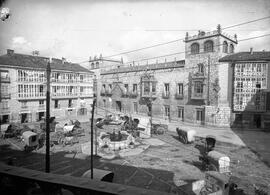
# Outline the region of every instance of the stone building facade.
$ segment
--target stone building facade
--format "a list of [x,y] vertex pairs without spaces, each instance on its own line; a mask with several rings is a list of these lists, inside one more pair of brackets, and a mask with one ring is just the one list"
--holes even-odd
[[189,36],[187,32],[185,39],[185,60],[176,61],[136,66],[122,66],[120,63],[117,69],[114,65],[111,69],[107,69],[100,72],[100,87],[97,94],[98,100],[98,106],[116,112],[123,112],[129,114],[140,114],[149,115],[151,112],[153,117],[165,119],[169,121],[183,121],[193,123],[220,126],[230,126],[231,122],[231,115],[230,100],[231,96],[230,87],[232,82],[231,77],[232,70],[229,65],[225,65],[219,61],[219,59],[233,52],[237,44],[237,36],[231,37],[222,32],[220,24],[215,31],[207,33],[200,31],[197,35]]
[[[45,117],[46,105],[46,67],[48,62],[48,58],[14,53],[14,50],[8,50],[7,54],[0,57],[1,83],[1,95],[0,112],[2,123],[18,122],[25,123],[38,121]],[[94,73],[84,68],[77,64],[69,63],[64,59],[54,59],[53,57],[51,64],[51,106],[50,115],[58,118],[73,118],[79,115],[89,115],[93,98],[93,83]]]

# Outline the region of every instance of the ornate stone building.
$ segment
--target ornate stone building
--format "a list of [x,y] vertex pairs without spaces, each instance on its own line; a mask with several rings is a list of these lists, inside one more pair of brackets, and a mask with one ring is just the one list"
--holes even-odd
[[[14,50],[8,50],[6,55],[0,56],[1,84],[1,95],[0,112],[2,123],[17,122],[32,122],[41,120],[41,118],[45,116],[46,104],[45,97],[46,99],[46,69],[48,58],[14,53]],[[52,71],[51,76],[51,116],[54,116],[58,118],[73,117],[90,114],[90,111],[93,98],[93,83],[94,73],[77,64],[69,63],[64,59],[52,59],[51,67]]]
[[222,32],[220,25],[218,25],[217,29],[211,32],[207,32],[200,31],[197,35],[189,36],[187,32],[185,39],[185,58],[184,60],[136,66],[132,65],[124,66],[120,64],[109,69],[104,70],[100,72],[100,87],[97,94],[98,100],[98,106],[116,112],[123,112],[129,114],[136,114],[149,115],[151,112],[153,117],[176,121],[182,121],[201,124],[220,126],[228,126],[232,123],[231,118],[231,109],[230,104],[231,92],[230,90],[232,69],[219,61],[219,59],[229,54],[233,53],[237,43],[237,39],[236,35],[232,37]]

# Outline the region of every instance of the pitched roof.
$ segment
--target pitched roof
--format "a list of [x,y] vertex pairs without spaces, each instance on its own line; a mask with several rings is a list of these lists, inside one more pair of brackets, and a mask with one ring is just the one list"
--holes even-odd
[[[12,53],[14,54],[7,54],[0,56],[0,65],[9,65],[24,68],[42,69],[46,69],[47,65],[47,61],[49,58],[39,56],[35,56],[22,54]],[[67,62],[62,63],[62,60],[53,58],[51,64],[51,69],[54,70],[70,71],[75,72],[86,72],[90,73],[92,72],[78,64]]]
[[266,51],[263,51],[259,52],[252,52],[254,53],[248,52],[240,52],[228,55],[220,59],[219,58],[219,62],[225,62],[242,61],[270,61],[270,52]]

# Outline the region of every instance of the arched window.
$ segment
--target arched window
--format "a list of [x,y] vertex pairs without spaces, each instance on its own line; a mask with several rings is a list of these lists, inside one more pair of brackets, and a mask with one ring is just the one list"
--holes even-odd
[[99,62],[96,62],[96,68],[99,68]]
[[234,53],[234,45],[232,44],[230,44],[229,52],[232,53]]
[[228,45],[227,41],[224,41],[223,44],[223,51],[224,53],[228,53]]
[[91,69],[92,69],[96,68],[94,67],[94,63],[91,63]]
[[204,52],[213,52],[213,41],[209,40],[205,42],[204,45]]
[[199,44],[197,43],[193,43],[191,46],[191,54],[198,54],[199,52]]

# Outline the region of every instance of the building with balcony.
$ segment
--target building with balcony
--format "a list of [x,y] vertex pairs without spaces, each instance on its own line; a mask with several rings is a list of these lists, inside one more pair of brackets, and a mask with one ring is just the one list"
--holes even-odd
[[[0,112],[2,123],[17,122],[32,122],[41,120],[45,116],[46,104],[46,69],[48,62],[48,58],[14,53],[14,50],[7,50],[7,54],[0,56],[1,84],[1,103]],[[77,64],[66,62],[66,59],[54,59],[53,57],[51,64],[51,106],[51,116],[55,116],[57,118],[73,118],[79,115],[89,115],[93,98],[93,83],[94,73]]]
[[[268,58],[264,57],[270,54],[266,52],[256,58],[258,65],[232,65],[236,63],[230,61],[231,57],[241,55],[246,52],[239,54],[234,53],[237,43],[237,36],[230,36],[222,32],[220,24],[215,31],[209,32],[199,31],[197,35],[190,36],[187,32],[184,40],[185,46],[185,59],[167,62],[150,64],[137,66],[133,64],[125,65],[122,64],[109,66],[99,72],[98,81],[102,87],[101,90],[101,95],[98,99],[98,106],[116,112],[120,112],[128,114],[151,115],[156,118],[161,118],[170,121],[188,122],[200,125],[223,126],[227,127],[232,126],[240,119],[244,121],[257,121],[255,127],[265,127],[268,120],[268,114],[257,114],[267,111],[267,102],[270,98],[264,91],[269,89],[269,75]],[[254,54],[248,54],[252,56],[246,58],[248,63],[254,63]],[[248,66],[249,74],[256,74],[256,78],[246,76],[248,71],[245,70]],[[256,114],[251,114],[250,109],[256,109]],[[109,90],[110,96],[105,94]]]
[[224,57],[219,60],[220,62],[224,62],[224,66],[229,68],[231,73],[230,84],[229,88],[230,98],[230,103],[232,110],[232,117],[233,125],[237,127],[239,126],[255,128],[263,128],[270,129],[270,67],[269,69],[270,61],[270,52],[263,51],[261,52],[254,52],[251,48],[250,52],[241,52],[230,55]]
[[[101,89],[100,97],[98,97],[98,106],[107,108],[113,111],[120,111],[129,114],[136,113],[144,115],[148,115],[152,113],[153,117],[166,119],[167,120],[182,121],[201,124],[225,126],[229,126],[231,122],[231,116],[230,107],[227,96],[223,96],[228,90],[228,79],[224,73],[224,67],[220,66],[219,59],[233,52],[237,44],[237,39],[236,35],[232,37],[222,32],[220,25],[218,25],[216,31],[208,32],[199,31],[198,35],[190,36],[187,33],[184,40],[185,44],[185,59],[159,63],[136,66],[134,64],[124,65],[121,63],[110,66],[108,65],[99,72],[99,78]],[[106,89],[111,91],[110,98],[106,94]]]

